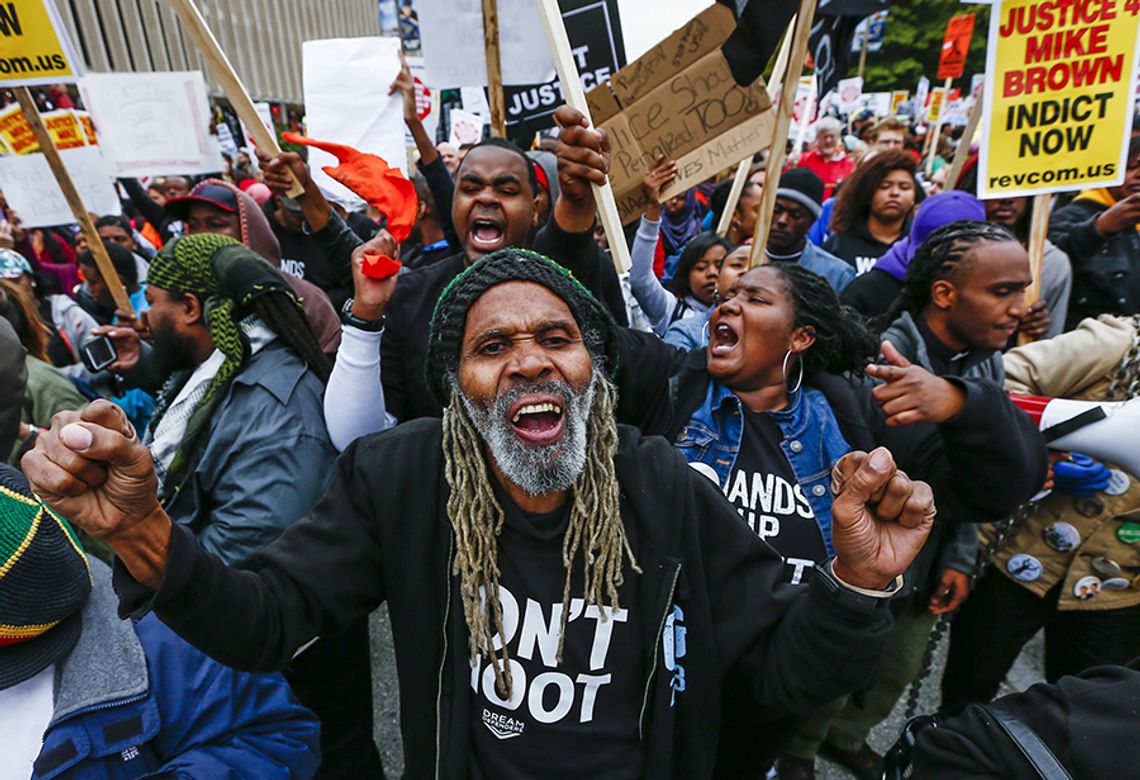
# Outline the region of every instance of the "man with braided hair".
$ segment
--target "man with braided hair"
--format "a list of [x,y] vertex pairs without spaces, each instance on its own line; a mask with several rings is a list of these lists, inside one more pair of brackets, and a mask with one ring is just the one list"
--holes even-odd
[[886,600],[930,530],[934,510],[929,487],[898,472],[887,449],[848,453],[832,470],[834,556],[804,588],[784,585],[782,558],[745,526],[714,485],[689,467],[666,441],[614,423],[617,334],[607,310],[564,268],[536,253],[507,249],[478,260],[446,286],[432,315],[426,376],[445,418],[418,420],[353,442],[340,457],[329,490],[310,516],[294,525],[258,557],[257,572],[234,571],[209,555],[156,504],[151,460],[115,407],[101,402],[58,419],[22,462],[42,499],[115,549],[121,613],[137,617],[152,610],[175,631],[223,663],[245,669],[276,669],[317,635],[336,631],[387,601],[395,637],[407,777],[709,778],[715,757],[722,678],[731,671],[769,716],[810,709],[835,695],[866,684],[891,622]]

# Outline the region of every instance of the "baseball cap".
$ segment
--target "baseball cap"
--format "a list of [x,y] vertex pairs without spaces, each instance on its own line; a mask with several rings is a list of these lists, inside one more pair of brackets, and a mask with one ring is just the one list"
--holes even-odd
[[184,220],[188,218],[190,207],[195,203],[203,203],[223,210],[230,213],[238,213],[238,203],[235,193],[229,188],[218,184],[207,182],[202,182],[195,186],[189,195],[168,200],[164,206],[165,212],[176,219]]

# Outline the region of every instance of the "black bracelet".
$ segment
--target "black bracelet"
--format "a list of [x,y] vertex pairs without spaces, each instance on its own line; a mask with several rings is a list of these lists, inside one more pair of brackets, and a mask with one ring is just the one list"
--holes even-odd
[[357,316],[351,312],[354,302],[354,298],[348,298],[342,307],[340,314],[340,318],[343,324],[353,327],[366,332],[380,332],[384,329],[386,318],[383,314],[378,319],[372,320],[367,320]]

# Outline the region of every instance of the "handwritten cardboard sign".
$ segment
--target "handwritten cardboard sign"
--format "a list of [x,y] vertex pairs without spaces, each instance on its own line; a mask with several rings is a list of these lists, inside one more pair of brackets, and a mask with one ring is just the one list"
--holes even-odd
[[[14,155],[0,158],[0,179],[3,183],[5,198],[14,211],[18,213],[24,226],[30,228],[74,223],[75,218],[44,155],[38,154]],[[98,146],[86,146],[79,148],[61,150],[60,155],[85,207],[95,214],[121,214],[121,205],[113,183],[113,175]]]
[[736,25],[728,7],[718,4],[708,7],[673,34],[586,94],[593,121],[608,133],[612,148],[610,178],[623,224],[637,219],[646,203],[640,182],[660,154],[678,162],[678,175],[673,185],[661,193],[662,200],[686,189],[768,146],[775,125],[765,84],[761,78],[746,88],[737,85],[720,48]]
[[223,167],[216,141],[209,133],[210,115],[203,76],[199,71],[181,72],[91,74],[80,81],[80,90],[99,130],[102,144],[117,177],[134,177],[155,175],[216,173]]

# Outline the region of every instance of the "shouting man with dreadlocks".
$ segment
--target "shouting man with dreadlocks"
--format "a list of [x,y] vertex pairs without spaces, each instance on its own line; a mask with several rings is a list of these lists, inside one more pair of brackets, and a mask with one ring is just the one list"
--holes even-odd
[[427,383],[445,411],[443,419],[421,419],[356,441],[343,453],[322,502],[259,556],[257,573],[226,568],[157,505],[150,458],[115,406],[101,402],[57,418],[22,463],[41,498],[115,550],[121,613],[138,617],[151,610],[187,640],[225,664],[244,669],[277,669],[316,636],[340,629],[386,601],[390,609],[398,663],[406,776],[460,778],[708,778],[712,771],[718,736],[722,677],[731,671],[770,717],[807,710],[867,683],[891,623],[886,600],[930,531],[934,512],[930,488],[899,473],[887,449],[848,453],[832,470],[834,556],[804,588],[784,585],[784,561],[741,521],[714,484],[688,467],[668,442],[615,424],[616,329],[606,309],[560,265],[531,251],[504,249],[472,264],[444,289],[431,320]]

